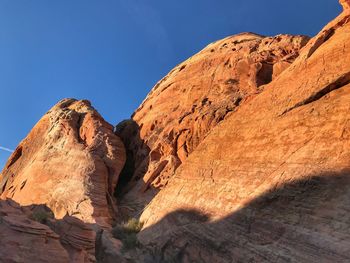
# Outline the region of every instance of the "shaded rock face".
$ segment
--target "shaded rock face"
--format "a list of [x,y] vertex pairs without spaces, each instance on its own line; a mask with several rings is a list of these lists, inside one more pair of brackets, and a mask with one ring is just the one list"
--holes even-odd
[[308,42],[308,37],[302,36],[279,35],[275,37],[265,37],[250,33],[244,33],[226,38],[209,45],[203,50],[178,66],[174,69],[154,87],[140,107],[136,111],[130,120],[123,122],[117,126],[117,134],[121,136],[126,146],[132,164],[129,168],[127,176],[132,177],[131,189],[123,200],[147,200],[146,195],[140,195],[148,189],[162,189],[178,168],[196,148],[212,129],[240,107],[263,90],[265,85],[278,77],[297,57],[301,48]]
[[[6,263],[23,263],[30,262],[47,263],[45,262],[65,263],[69,262],[76,263],[101,262],[125,262],[120,253],[121,247],[120,240],[112,239],[107,231],[101,229],[96,233],[96,225],[86,223],[74,217],[66,215],[63,219],[55,219],[51,210],[46,205],[39,205],[21,206],[12,200],[0,200],[0,261]],[[103,242],[101,237],[104,238]]]
[[101,225],[108,225],[116,212],[112,196],[120,172],[125,162],[125,151],[121,140],[113,134],[113,129],[91,106],[89,102],[66,99],[57,104],[40,120],[27,137],[22,141],[8,161],[2,173],[1,180],[1,198],[10,198],[22,205],[45,204],[54,212],[56,218],[63,218],[67,213],[88,223],[97,223]]
[[[141,242],[152,250],[157,249],[155,260],[162,262],[230,262],[234,259],[238,262],[348,262],[350,258],[350,187],[350,123],[349,119],[350,85],[350,14],[345,12],[328,25],[303,48],[298,58],[280,75],[264,87],[263,91],[242,105],[233,113],[215,127],[180,166],[165,188],[160,191],[141,215],[141,220],[145,221],[145,228],[139,235]],[[206,220],[195,220],[199,217]]]
[[[10,200],[6,201],[0,200],[0,254],[1,262],[52,262],[53,258],[58,263],[64,263],[69,262],[69,256],[67,252],[63,247],[59,240],[59,236],[55,233],[47,226],[30,219],[18,204]],[[27,209],[28,214],[30,214],[30,208]]]
[[191,209],[179,209],[167,214],[159,222],[144,229],[138,237],[145,245],[152,240],[149,246],[149,260],[144,262],[319,262],[349,262],[349,216],[343,217],[350,205],[349,192],[350,170],[341,170],[336,172],[328,172],[321,174],[310,175],[300,180],[291,181],[275,188],[271,189],[255,199],[249,201],[233,212],[217,220],[213,220],[201,210]]

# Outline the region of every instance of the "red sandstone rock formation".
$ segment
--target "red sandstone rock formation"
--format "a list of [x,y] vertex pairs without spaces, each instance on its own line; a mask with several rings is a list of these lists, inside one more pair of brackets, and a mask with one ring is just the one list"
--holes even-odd
[[[93,109],[88,101],[79,101],[72,99],[66,99],[57,104],[42,118],[25,139],[19,145],[8,161],[1,175],[1,199],[10,198],[22,206],[35,205],[46,205],[52,210],[55,218],[61,221],[55,227],[55,232],[59,233],[62,242],[73,248],[71,257],[77,262],[91,262],[86,258],[94,258],[96,233],[103,234],[103,229],[110,229],[112,221],[118,214],[113,195],[118,178],[125,161],[125,151],[122,142],[113,132],[113,127],[109,124]],[[18,262],[22,262],[20,257]]]
[[43,117],[17,148],[8,161],[2,173],[1,188],[1,198],[10,198],[22,205],[45,204],[54,212],[56,218],[63,218],[67,213],[88,223],[97,223],[107,226],[114,215],[113,192],[125,160],[125,154],[123,145],[119,138],[113,134],[112,126],[105,122],[99,114],[91,107],[89,102],[68,99],[60,102]]
[[[294,60],[298,55],[300,49],[308,42],[308,37],[302,36],[279,35],[275,37],[265,37],[250,33],[244,33],[223,39],[207,46],[205,49],[179,65],[174,69],[154,87],[140,107],[135,112],[131,120],[123,122],[117,126],[117,134],[123,138],[133,164],[128,171],[136,185],[124,198],[125,203],[147,201],[146,195],[141,194],[149,188],[160,189],[165,186],[176,170],[196,148],[212,129],[240,107],[263,90],[265,85],[278,77]],[[149,198],[154,197],[151,191]]]
[[112,128],[86,101],[66,100],[60,102],[43,117],[10,158],[1,175],[0,226],[0,261],[7,262],[163,262],[350,262],[350,153],[350,123],[349,119],[350,85],[350,24],[349,1],[341,1],[345,11],[308,42],[307,37],[282,35],[270,38],[248,33],[230,37],[210,45],[202,51],[177,67],[156,85],[131,120],[119,124],[116,133],[121,135],[128,149],[129,162],[123,173],[123,178],[131,173],[124,200],[145,203],[154,195],[145,196],[139,193],[150,188],[161,190],[143,212],[140,219],[146,223],[138,237],[144,246],[121,256],[121,242],[111,237],[110,231],[112,218],[120,216],[112,196],[125,160],[124,147],[119,137],[113,134]]
[[350,14],[345,12],[328,25],[303,48],[298,58],[274,80],[265,86],[262,92],[251,99],[214,128],[177,170],[164,189],[160,191],[143,213],[141,219],[145,221],[145,228],[139,236],[143,243],[158,247],[161,259],[184,262],[350,262],[350,169],[350,123],[349,119],[350,103]]

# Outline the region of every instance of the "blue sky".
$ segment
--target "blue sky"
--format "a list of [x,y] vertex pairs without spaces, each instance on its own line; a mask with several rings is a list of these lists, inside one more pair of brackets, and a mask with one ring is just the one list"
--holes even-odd
[[0,166],[3,166],[9,154],[3,147],[14,149],[46,111],[62,98],[71,97],[90,100],[107,121],[115,125],[121,120],[129,117],[142,101],[154,84],[177,64],[200,50],[209,43],[233,34],[248,31],[266,35],[284,33],[314,35],[329,21],[340,13],[341,9],[336,0],[298,0],[291,1],[271,0],[180,0],[176,1],[158,0],[63,0],[56,1],[39,0],[0,0]]

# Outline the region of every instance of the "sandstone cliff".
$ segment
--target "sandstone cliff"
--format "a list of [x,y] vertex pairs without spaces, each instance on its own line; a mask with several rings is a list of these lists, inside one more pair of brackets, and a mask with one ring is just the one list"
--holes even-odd
[[143,243],[159,248],[161,260],[175,259],[180,262],[240,262],[348,262],[350,258],[350,209],[350,174],[349,169],[350,124],[349,119],[350,83],[350,15],[347,10],[327,26],[302,49],[298,58],[274,80],[265,86],[262,92],[252,98],[214,128],[177,170],[164,189],[160,191],[140,217],[147,224],[139,236]]
[[[120,123],[115,129],[102,118],[88,101],[65,99],[52,108],[38,123],[12,154],[0,176],[0,262],[249,262],[350,262],[350,256],[350,103],[350,2],[341,0],[345,11],[314,37],[283,35],[266,37],[250,33],[244,33],[215,42],[175,68],[155,86],[131,119]],[[112,224],[129,215],[140,217],[145,226],[138,235],[139,244],[125,252],[119,235],[112,237]],[[117,204],[114,193],[119,199]]]

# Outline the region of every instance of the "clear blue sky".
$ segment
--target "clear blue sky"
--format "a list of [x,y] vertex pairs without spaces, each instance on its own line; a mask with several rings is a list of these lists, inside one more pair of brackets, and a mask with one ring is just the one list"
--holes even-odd
[[159,0],[17,0],[0,0],[0,166],[2,167],[9,155],[2,147],[14,149],[46,111],[62,98],[69,97],[89,99],[109,123],[115,124],[131,115],[155,83],[173,67],[211,42],[233,34],[248,31],[266,35],[284,33],[314,35],[341,10],[337,0],[296,0],[292,1],[270,0],[179,0],[175,1]]

